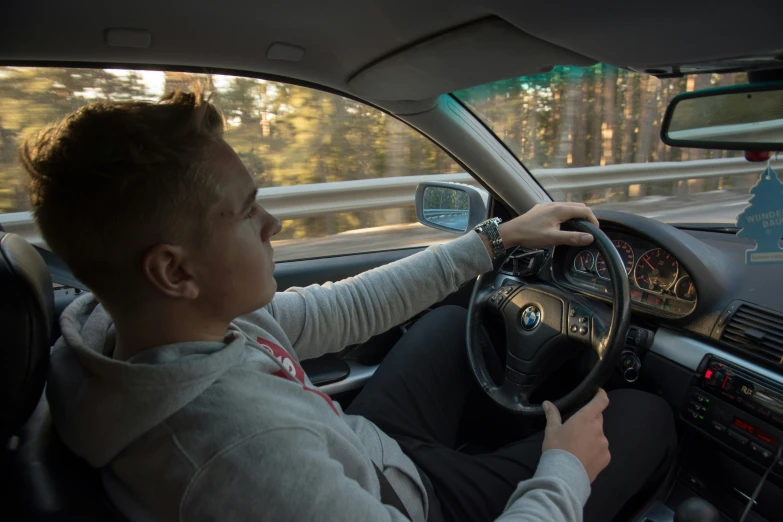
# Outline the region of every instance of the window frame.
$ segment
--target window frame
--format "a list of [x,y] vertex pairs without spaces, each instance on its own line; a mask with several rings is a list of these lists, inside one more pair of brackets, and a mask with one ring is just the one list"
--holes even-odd
[[[381,106],[335,88],[309,81],[282,75],[227,68],[199,66],[189,66],[112,62],[91,62],[60,60],[0,60],[0,67],[107,69],[117,69],[143,71],[176,72],[196,74],[213,74],[283,83],[306,88],[342,97],[375,109],[404,124],[418,135],[426,139],[440,151],[445,154],[466,173],[479,183],[489,193],[488,208],[491,214],[499,198],[477,174],[449,150],[443,147],[429,135],[423,132],[407,121]],[[365,250],[358,252],[334,254],[327,254],[322,256],[288,259],[277,263],[289,263],[321,259],[329,259],[349,256],[408,250],[414,250],[425,247],[396,246],[391,248]],[[5,215],[27,213],[31,222],[33,213],[29,210]],[[496,141],[505,148],[505,144],[492,133]],[[19,229],[28,230],[30,225],[24,225]],[[0,216],[0,226],[3,220]]]

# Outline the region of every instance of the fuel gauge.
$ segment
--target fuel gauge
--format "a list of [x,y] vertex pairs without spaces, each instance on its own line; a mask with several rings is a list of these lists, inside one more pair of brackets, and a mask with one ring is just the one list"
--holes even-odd
[[687,301],[692,302],[696,301],[696,290],[690,276],[686,275],[678,280],[674,288],[674,293],[677,298]]
[[577,272],[588,273],[592,271],[594,267],[595,262],[595,258],[592,252],[587,250],[583,250],[577,254],[574,260],[574,268]]

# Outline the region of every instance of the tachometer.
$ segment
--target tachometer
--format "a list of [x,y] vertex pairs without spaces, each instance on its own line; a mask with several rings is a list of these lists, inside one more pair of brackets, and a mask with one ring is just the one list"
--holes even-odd
[[696,301],[697,296],[695,287],[689,275],[686,275],[678,280],[674,288],[674,293],[677,298],[687,301],[692,302]]
[[587,273],[593,270],[595,260],[593,254],[587,250],[583,250],[577,254],[574,260],[574,269],[579,272]]
[[[629,276],[634,265],[634,254],[632,249],[627,242],[620,240],[614,240],[613,243],[617,249],[623,261],[626,271]],[[602,254],[598,253],[596,260],[596,270],[599,277],[608,280],[609,276],[608,268]]]
[[638,287],[649,292],[656,293],[660,293],[670,288],[675,282],[677,278],[679,268],[678,263],[671,254],[660,248],[647,251],[640,259],[636,265],[634,273],[634,278]]

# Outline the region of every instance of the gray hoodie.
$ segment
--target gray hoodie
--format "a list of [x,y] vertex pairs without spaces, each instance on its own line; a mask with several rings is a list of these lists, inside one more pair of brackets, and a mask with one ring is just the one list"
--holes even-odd
[[[233,521],[406,521],[398,510],[382,503],[374,465],[383,470],[414,522],[425,522],[429,503],[417,469],[395,441],[364,417],[348,415],[310,382],[298,362],[362,342],[400,323],[458,289],[462,284],[493,267],[479,235],[470,233],[451,242],[339,282],[278,292],[270,304],[231,323],[223,343],[193,342],[162,346],[142,352],[125,362],[112,359],[116,334],[110,316],[91,294],[78,298],[61,316],[62,335],[53,352],[47,393],[56,429],[68,447],[101,471],[105,488],[113,502],[130,520]],[[582,464],[568,452],[555,450],[544,453],[534,478],[520,483],[498,521],[579,521],[591,487]]]

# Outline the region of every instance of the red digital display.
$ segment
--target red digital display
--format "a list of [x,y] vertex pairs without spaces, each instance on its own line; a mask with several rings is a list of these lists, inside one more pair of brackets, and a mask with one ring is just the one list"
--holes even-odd
[[757,429],[752,426],[743,420],[738,417],[734,417],[734,425],[742,429],[751,433],[752,433]]
[[707,380],[711,379],[713,372],[711,369],[707,369],[704,376]]
[[637,290],[632,290],[631,293],[631,299],[635,301],[642,301],[642,292]]
[[773,436],[744,421],[738,417],[734,417],[733,424],[737,427],[757,437],[762,441],[772,446],[777,446],[778,442]]
[[748,432],[748,433],[755,434],[756,430],[754,426],[747,423],[735,416],[734,420],[734,424],[738,427]]
[[775,439],[769,434],[761,430],[757,430],[756,436],[761,440],[773,446],[777,446],[779,442]]

